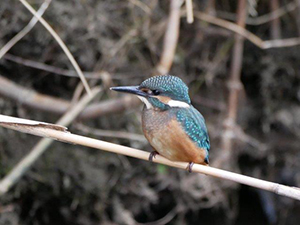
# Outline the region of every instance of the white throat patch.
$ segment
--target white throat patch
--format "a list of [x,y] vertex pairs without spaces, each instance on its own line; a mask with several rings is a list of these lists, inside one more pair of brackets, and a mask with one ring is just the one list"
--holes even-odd
[[137,96],[146,106],[147,109],[153,108],[153,107],[149,101],[144,97],[140,96]]
[[190,105],[184,102],[175,100],[170,100],[167,104],[171,107],[187,108],[191,107],[190,106]]
[[[190,106],[190,105],[184,102],[175,100],[169,100],[166,104],[170,106],[171,107],[185,108],[189,108]],[[153,108],[152,104],[144,97],[140,96],[137,96],[146,106],[147,109],[149,109]]]

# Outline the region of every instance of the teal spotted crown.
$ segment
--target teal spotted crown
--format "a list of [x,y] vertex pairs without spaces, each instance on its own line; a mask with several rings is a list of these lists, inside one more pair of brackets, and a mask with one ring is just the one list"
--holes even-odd
[[189,104],[191,103],[188,93],[188,88],[186,84],[179,78],[174,76],[168,75],[164,75],[160,76],[156,76],[149,78],[141,83],[140,88],[147,88],[153,90],[158,90],[163,95],[171,98],[171,99],[185,102]]

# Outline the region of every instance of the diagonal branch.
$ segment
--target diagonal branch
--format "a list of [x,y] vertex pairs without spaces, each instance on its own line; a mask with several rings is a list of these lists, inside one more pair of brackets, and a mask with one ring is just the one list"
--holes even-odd
[[[269,13],[259,16],[252,18],[250,17],[246,18],[246,24],[256,26],[264,24],[276,19],[278,19],[283,16],[290,12],[294,11],[295,9],[299,8],[299,5],[297,5],[297,1],[299,0],[295,0],[288,3],[280,8],[277,7],[277,9]],[[236,19],[236,14],[231,13],[222,11],[217,11],[217,14],[224,19],[235,21]],[[271,3],[275,0],[271,0],[273,1],[268,1]]]
[[38,21],[38,19],[36,18],[38,17],[40,17],[42,16],[48,7],[52,0],[45,0],[37,12],[37,15],[38,16],[36,17],[34,16],[28,24],[28,25],[24,27],[21,31],[8,42],[0,49],[0,59],[19,41],[35,26]]
[[180,10],[182,2],[181,0],[172,0],[170,4],[170,13],[169,15],[167,27],[164,39],[162,55],[160,61],[156,67],[156,73],[157,71],[159,75],[162,75],[168,73],[172,65],[175,52],[177,45],[179,35],[180,21]]
[[[0,77],[0,96],[3,96],[13,100],[25,106],[36,109],[53,113],[58,114],[63,114],[71,107],[71,103],[69,101],[59,98],[53,97],[35,92],[35,91],[21,86],[1,76]],[[139,99],[134,96],[126,96],[119,98],[115,99],[111,99],[97,103],[92,104],[85,108],[83,112],[79,116],[80,119],[85,119],[96,118],[114,112],[120,112],[128,108],[134,107],[140,104]]]
[[262,49],[278,48],[283,47],[289,47],[297,45],[300,45],[300,37],[282,39],[278,40],[267,40],[265,41],[260,38],[246,29],[237,25],[234,23],[215,17],[198,11],[194,13],[194,14],[196,18],[207,22],[224,28],[236,33],[242,36],[246,39],[251,42],[258,47]]
[[[39,121],[26,120],[8,116],[0,115],[0,126],[26,133],[49,138],[64,142],[81,145],[114,153],[128,156],[148,161],[149,153],[144,151],[95,139],[70,133],[60,127],[57,129],[53,129],[57,125],[41,123],[44,125],[39,125]],[[193,168],[193,172],[209,175],[223,179],[232,181],[258,188],[295,199],[300,200],[300,189],[296,187],[291,187],[272,182],[266,181],[243,175],[199,164],[194,164]],[[189,164],[182,162],[173,162],[159,155],[158,155],[153,160],[153,162],[162,164],[181,169],[186,169]],[[2,186],[0,186],[0,195],[6,193]],[[13,120],[13,122],[6,122]]]
[[[16,63],[20,64],[24,66],[45,71],[51,73],[64,76],[71,77],[79,78],[78,75],[75,70],[69,70],[54,66],[49,65],[44,63],[28,59],[23,58],[19,56],[13,55],[8,53],[4,55],[3,59]],[[125,74],[123,71],[122,73],[118,73],[110,74],[111,79],[118,80],[130,79],[133,78],[141,76],[136,74],[131,73]],[[103,75],[108,72],[106,71],[93,72],[87,71],[83,71],[84,75],[86,79],[92,79],[103,80]]]
[[[11,172],[7,175],[0,181],[0,185],[1,189],[0,192],[7,192],[26,172],[30,169],[34,162],[38,160],[38,159],[47,149],[51,145],[54,140],[50,139],[44,138],[39,141],[31,151],[13,168]],[[52,128],[59,130],[65,131],[65,128],[63,126],[69,125],[80,113],[92,99],[94,99],[101,90],[101,88],[97,87],[91,90],[91,95],[87,95],[85,96],[65,114],[57,121],[57,125],[53,125]],[[49,126],[49,124],[43,123],[30,124],[33,125],[41,125],[45,127]],[[11,120],[12,123],[19,122]]]
[[88,94],[91,94],[91,91],[89,86],[79,66],[71,53],[65,44],[62,40],[49,24],[41,17],[37,15],[37,13],[32,7],[26,0],[18,0],[39,20],[39,21],[49,32],[54,38],[58,43],[63,50],[70,61],[74,68],[78,74]]

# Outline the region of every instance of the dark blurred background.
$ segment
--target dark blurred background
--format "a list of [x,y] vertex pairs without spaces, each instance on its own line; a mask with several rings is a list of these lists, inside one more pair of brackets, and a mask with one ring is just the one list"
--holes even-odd
[[[140,119],[142,104],[134,98],[110,92],[109,86],[136,85],[150,76],[168,73],[181,77],[188,85],[193,104],[206,118],[212,145],[210,156],[210,165],[266,180],[300,187],[300,103],[300,40],[300,1],[276,0],[210,0],[193,0],[195,20],[192,24],[187,23],[185,8],[181,1],[135,0],[65,0],[52,0],[43,16],[67,45],[88,79],[90,86],[100,85],[104,90],[94,100],[89,112],[85,111],[67,127],[72,132],[115,143],[150,151],[152,149],[142,135]],[[0,224],[204,224],[300,224],[300,202],[264,191],[203,175],[196,174],[119,155],[67,144],[55,142],[47,150],[33,165],[31,169],[5,194],[0,197]],[[62,115],[84,92],[79,79],[68,59],[55,40],[41,24],[37,23],[30,32],[10,49],[0,60],[0,114],[55,123]],[[0,127],[0,178],[4,177],[38,142],[39,138]],[[0,49],[28,24],[32,16],[18,0],[0,0]],[[242,37],[231,31],[232,24],[243,33],[244,28],[260,38],[252,39],[248,32]],[[37,10],[44,2],[40,0],[29,0],[30,4]],[[281,40],[278,42],[266,42],[262,40]],[[171,54],[164,55],[169,49],[170,44]],[[180,35],[176,42],[176,31]],[[172,46],[177,50],[173,55]]]

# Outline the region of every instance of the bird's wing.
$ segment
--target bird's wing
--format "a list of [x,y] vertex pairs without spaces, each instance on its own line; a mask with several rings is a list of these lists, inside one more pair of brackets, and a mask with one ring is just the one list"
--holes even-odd
[[196,110],[193,106],[188,107],[190,108],[181,108],[176,112],[177,119],[180,123],[191,140],[195,142],[199,148],[204,148],[207,152],[207,156],[206,160],[208,161],[208,156],[210,147],[210,143],[208,134],[204,119],[200,112]]

